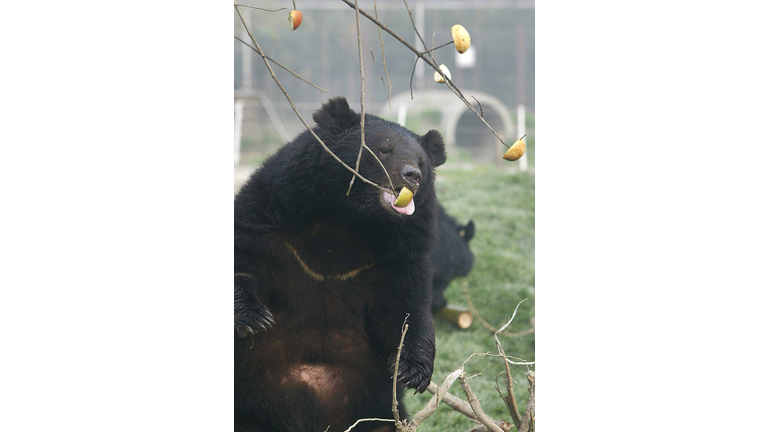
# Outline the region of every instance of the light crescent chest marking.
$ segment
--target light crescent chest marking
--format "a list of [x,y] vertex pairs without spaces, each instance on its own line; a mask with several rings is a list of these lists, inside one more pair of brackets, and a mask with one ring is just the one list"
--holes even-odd
[[375,263],[368,264],[344,273],[333,275],[324,275],[314,271],[307,264],[301,257],[296,249],[290,244],[286,242],[285,245],[293,254],[297,261],[299,262],[306,274],[318,281],[333,280],[346,280],[355,277],[362,271],[373,267]]

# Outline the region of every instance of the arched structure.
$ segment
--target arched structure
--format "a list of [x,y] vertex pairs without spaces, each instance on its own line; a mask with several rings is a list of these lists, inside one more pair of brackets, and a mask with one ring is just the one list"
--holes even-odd
[[[390,117],[395,112],[398,116],[398,122],[403,122],[408,113],[429,110],[439,110],[441,114],[440,127],[445,132],[444,137],[447,148],[452,148],[456,146],[456,136],[457,126],[461,117],[466,113],[475,116],[464,103],[450,90],[428,90],[424,91],[414,91],[412,100],[410,91],[400,93],[392,97],[392,112],[387,103],[380,112],[380,116]],[[461,91],[479,112],[478,108],[472,96],[478,100],[483,108],[484,114],[494,110],[502,124],[501,130],[494,128],[499,135],[507,142],[513,137],[514,127],[510,111],[500,100],[493,96],[479,91],[466,89]],[[497,140],[497,149],[503,154],[503,145]],[[479,126],[485,127],[480,120],[476,119]]]

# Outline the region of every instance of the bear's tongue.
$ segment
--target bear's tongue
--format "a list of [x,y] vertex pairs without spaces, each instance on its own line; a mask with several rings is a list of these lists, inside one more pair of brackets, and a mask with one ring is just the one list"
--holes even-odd
[[415,204],[413,198],[409,204],[404,207],[398,207],[394,205],[396,199],[395,195],[388,192],[382,192],[383,199],[390,204],[392,208],[396,210],[399,213],[407,215],[412,215],[415,210]]

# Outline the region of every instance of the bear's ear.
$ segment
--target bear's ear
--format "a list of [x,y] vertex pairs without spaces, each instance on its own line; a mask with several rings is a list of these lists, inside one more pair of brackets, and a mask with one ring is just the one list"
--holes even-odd
[[422,138],[422,144],[428,156],[430,163],[433,167],[439,166],[446,162],[445,144],[444,143],[441,134],[435,130],[429,130]]
[[460,234],[466,243],[470,243],[468,242],[471,241],[474,236],[475,232],[475,227],[474,223],[471,219],[467,225],[460,230]]
[[338,133],[359,125],[360,119],[359,115],[350,109],[348,103],[344,97],[337,97],[331,99],[327,102],[318,110],[313,114],[313,118],[317,125],[326,130],[333,133]]

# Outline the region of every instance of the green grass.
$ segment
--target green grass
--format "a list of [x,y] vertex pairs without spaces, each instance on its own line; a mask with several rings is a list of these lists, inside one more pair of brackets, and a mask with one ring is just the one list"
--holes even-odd
[[[437,194],[446,211],[463,223],[473,218],[476,226],[476,234],[470,245],[475,255],[475,267],[466,280],[472,301],[482,316],[495,327],[503,325],[511,316],[517,303],[526,298],[508,330],[514,332],[530,328],[530,318],[534,316],[534,177],[529,174],[511,174],[491,166],[475,165],[468,169],[444,167],[438,169]],[[468,330],[460,330],[445,322],[435,321],[437,351],[433,380],[438,382],[474,352],[496,351],[492,333],[476,319]],[[495,419],[510,420],[506,407],[494,387],[496,374],[504,370],[504,365],[498,357],[473,357],[464,368],[468,375],[482,374],[470,380],[470,384],[478,397],[486,413]],[[418,430],[425,432],[438,432],[465,431],[474,425],[465,417],[443,404]],[[507,355],[534,361],[534,335],[502,339]],[[518,405],[522,412],[528,398],[525,366],[511,366]],[[454,281],[444,293],[451,304],[467,305],[459,281]],[[411,415],[422,408],[432,395],[426,393],[422,395],[408,395],[406,402]],[[451,388],[452,394],[465,398],[457,381]]]

